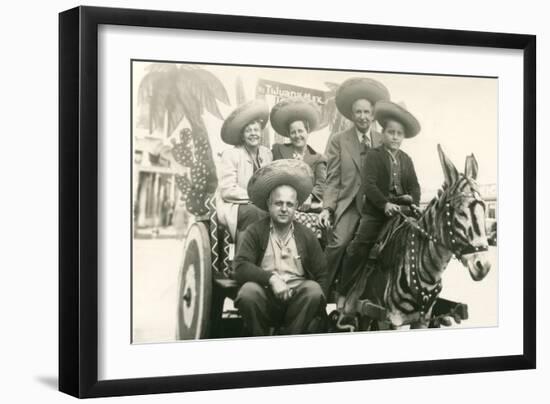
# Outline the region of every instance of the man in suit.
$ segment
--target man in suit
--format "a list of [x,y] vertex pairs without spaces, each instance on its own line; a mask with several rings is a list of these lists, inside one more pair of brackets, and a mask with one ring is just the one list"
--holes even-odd
[[331,229],[327,246],[325,250],[328,266],[328,286],[338,292],[338,287],[334,284],[338,277],[344,253],[347,245],[352,239],[359,219],[362,206],[362,169],[365,163],[366,153],[368,149],[379,146],[381,141],[380,134],[374,131],[372,126],[375,103],[381,100],[389,100],[389,93],[386,87],[377,81],[366,78],[352,78],[347,80],[338,88],[335,99],[337,107],[340,113],[353,122],[354,126],[349,129],[334,135],[330,139],[326,149],[327,165],[327,179],[322,211],[319,218],[321,225]]

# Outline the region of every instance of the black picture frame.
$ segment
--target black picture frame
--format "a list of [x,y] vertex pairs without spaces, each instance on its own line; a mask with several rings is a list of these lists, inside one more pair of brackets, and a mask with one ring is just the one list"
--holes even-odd
[[[536,368],[536,176],[536,36],[527,35],[312,21],[144,10],[79,7],[60,13],[59,18],[59,309],[59,390],[80,398],[298,384],[510,370]],[[102,24],[149,27],[350,39],[514,49],[523,51],[524,74],[523,79],[523,204],[523,355],[474,358],[290,369],[98,381],[98,62],[98,27]]]

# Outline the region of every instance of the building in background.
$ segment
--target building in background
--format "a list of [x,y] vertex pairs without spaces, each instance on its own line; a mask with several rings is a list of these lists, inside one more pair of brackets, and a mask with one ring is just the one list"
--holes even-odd
[[153,153],[162,141],[156,136],[135,136],[134,141],[133,182],[133,213],[134,233],[135,237],[143,236],[148,237],[165,236],[181,238],[190,222],[190,215],[182,204],[181,199],[181,192],[176,185],[175,174],[170,161],[157,154]]

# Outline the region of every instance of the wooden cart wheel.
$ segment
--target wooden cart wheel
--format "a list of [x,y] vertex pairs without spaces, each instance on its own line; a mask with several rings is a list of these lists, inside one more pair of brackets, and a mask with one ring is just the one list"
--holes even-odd
[[183,257],[179,272],[178,287],[177,332],[177,339],[199,339],[208,337],[208,330],[211,306],[212,292],[212,276],[210,242],[206,225],[200,221],[192,225],[188,232],[183,252]]

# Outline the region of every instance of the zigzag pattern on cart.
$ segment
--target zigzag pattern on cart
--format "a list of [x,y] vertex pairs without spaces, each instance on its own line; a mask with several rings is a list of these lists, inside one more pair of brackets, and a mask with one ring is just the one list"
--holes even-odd
[[227,229],[223,228],[224,235],[223,236],[223,271],[227,278],[230,278],[230,268],[231,268],[229,260],[229,246],[231,242],[229,233]]
[[214,202],[214,198],[212,197],[208,199],[207,206],[209,210],[209,220],[210,224],[209,228],[211,247],[211,251],[212,267],[218,274],[220,271],[219,265],[218,240],[218,224],[217,215]]

